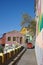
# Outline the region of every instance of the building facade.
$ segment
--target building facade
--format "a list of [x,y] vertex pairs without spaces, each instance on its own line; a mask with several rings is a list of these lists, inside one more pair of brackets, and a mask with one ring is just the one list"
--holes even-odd
[[35,14],[36,16],[35,17],[37,25],[36,26],[36,33],[38,36],[39,31],[40,33],[43,27],[43,0],[35,0],[35,5],[36,3],[35,7],[36,9],[35,10]]
[[36,7],[35,5],[36,9],[35,14],[36,14],[35,18],[36,20],[36,24],[37,22],[36,27],[36,43],[35,41],[36,45],[35,43],[35,49],[37,62],[38,65],[43,65],[43,0],[35,0]]
[[24,41],[25,39],[25,43],[27,43],[31,41],[32,41],[32,37],[30,33],[31,30],[27,27],[23,27],[20,32],[22,34],[25,36]]
[[16,31],[13,31],[3,34],[3,36],[4,37],[0,38],[0,44],[15,44],[17,42],[21,44],[25,42],[23,42],[24,37],[20,32]]

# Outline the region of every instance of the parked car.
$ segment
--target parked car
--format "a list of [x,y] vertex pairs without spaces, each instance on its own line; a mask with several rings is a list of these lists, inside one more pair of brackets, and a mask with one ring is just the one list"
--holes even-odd
[[32,49],[34,48],[33,44],[30,42],[27,43],[27,48]]

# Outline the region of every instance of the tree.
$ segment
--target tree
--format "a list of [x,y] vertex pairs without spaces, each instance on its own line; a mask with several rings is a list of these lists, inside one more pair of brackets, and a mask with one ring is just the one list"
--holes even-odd
[[23,21],[21,23],[22,28],[23,27],[27,27],[29,29],[30,33],[35,35],[36,31],[36,21],[33,19],[32,18],[30,15],[26,14],[24,14],[23,17]]
[[28,25],[28,29],[29,27],[31,29],[31,33],[32,31],[35,36],[36,32],[36,22],[33,18],[30,23],[30,25]]
[[23,14],[23,22],[22,20],[21,24],[22,27],[26,27],[30,24],[32,17],[31,16],[27,14]]

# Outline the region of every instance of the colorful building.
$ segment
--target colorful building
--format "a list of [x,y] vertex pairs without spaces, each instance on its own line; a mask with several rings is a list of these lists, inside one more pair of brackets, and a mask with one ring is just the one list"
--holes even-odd
[[31,30],[27,27],[23,27],[20,31],[20,33],[24,35],[25,37],[24,39],[26,43],[27,40],[28,42],[32,40],[32,37],[30,32]]
[[4,45],[5,44],[15,44],[17,42],[21,44],[25,42],[23,42],[24,37],[20,32],[16,31],[12,31],[10,32],[4,33],[2,37],[1,39],[0,37],[0,44]]
[[35,17],[37,25],[36,26],[36,33],[38,36],[39,31],[40,33],[43,27],[43,0],[35,0],[35,5],[36,3],[35,8],[36,8],[35,11],[36,9],[35,14],[36,16]]
[[23,27],[20,31],[21,34],[26,35],[27,29],[27,27]]
[[43,0],[35,0],[36,7],[35,5],[36,9],[35,8],[36,12],[35,10],[36,17],[35,15],[36,23],[37,23],[36,26],[36,43],[35,41],[36,45],[35,43],[35,49],[37,62],[38,65],[43,65]]

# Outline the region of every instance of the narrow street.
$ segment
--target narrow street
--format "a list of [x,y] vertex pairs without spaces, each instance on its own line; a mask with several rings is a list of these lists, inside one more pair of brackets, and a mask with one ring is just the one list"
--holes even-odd
[[23,55],[19,61],[18,61],[16,65],[37,65],[35,54],[35,50],[33,49],[27,49],[27,50]]

